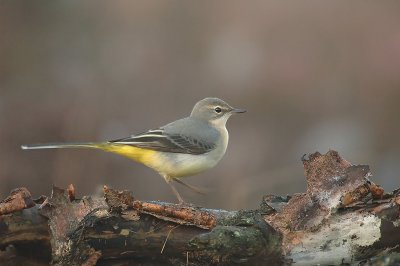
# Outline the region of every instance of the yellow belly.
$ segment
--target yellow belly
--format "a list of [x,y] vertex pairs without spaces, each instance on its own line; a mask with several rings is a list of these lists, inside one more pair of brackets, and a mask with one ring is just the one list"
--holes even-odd
[[134,147],[135,146],[116,144],[105,143],[103,144],[96,145],[96,147],[105,151],[115,153],[129,158],[135,161],[143,164],[153,169],[163,176],[176,177],[182,177],[195,175],[211,168],[217,163],[222,155],[216,157],[211,154],[204,154],[198,155],[175,153],[168,153]]
[[105,151],[114,153],[127,157],[145,165],[151,168],[153,168],[153,166],[156,160],[155,156],[157,152],[153,150],[144,149],[128,145],[115,144],[111,144],[108,143],[104,144],[100,144],[96,147]]

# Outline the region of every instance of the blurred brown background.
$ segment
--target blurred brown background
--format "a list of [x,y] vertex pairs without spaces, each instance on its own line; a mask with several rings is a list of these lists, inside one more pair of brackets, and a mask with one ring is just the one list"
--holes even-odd
[[89,150],[63,150],[21,151],[20,144],[62,141],[92,141],[119,138],[157,127],[189,114],[195,102],[207,96],[221,97],[236,107],[246,108],[248,112],[229,121],[230,141],[226,156],[214,169],[185,181],[208,189],[208,196],[198,195],[179,187],[186,200],[209,207],[237,208],[256,208],[263,194],[289,194],[306,190],[300,157],[305,153],[335,149],[346,159],[357,164],[370,164],[373,174],[372,179],[389,190],[399,186],[400,160],[400,1],[208,1],[77,1],[0,1],[0,197],[4,198],[13,187],[27,186],[34,195],[49,194],[52,184],[64,187],[73,182],[79,195],[98,193],[104,183],[115,188],[132,190],[138,198],[176,201],[169,188],[155,172],[120,156]]

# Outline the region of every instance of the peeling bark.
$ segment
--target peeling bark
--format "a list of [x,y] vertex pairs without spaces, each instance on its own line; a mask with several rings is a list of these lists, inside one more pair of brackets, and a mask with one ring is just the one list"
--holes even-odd
[[31,197],[30,193],[26,188],[22,187],[23,188],[18,188],[13,190],[8,197],[0,202],[0,215],[3,215],[11,213],[22,210],[28,208],[33,207],[35,204]]
[[[216,210],[207,210],[193,207],[157,202],[142,202],[134,199],[128,191],[120,192],[105,188],[105,199],[95,201],[91,198],[75,201],[70,201],[65,191],[55,188],[52,197],[42,205],[41,211],[48,219],[52,237],[53,263],[59,265],[79,265],[88,262],[91,258],[94,250],[100,252],[102,261],[115,258],[122,259],[130,259],[157,264],[184,264],[187,260],[201,264],[216,263],[228,263],[235,260],[249,263],[253,261],[274,262],[280,260],[280,236],[265,222],[260,214],[241,212],[228,212]],[[268,257],[264,254],[275,254],[275,256]]]
[[259,209],[251,211],[226,211],[160,202],[145,202],[134,198],[131,192],[104,188],[104,198],[88,197],[76,199],[74,186],[70,185],[67,190],[54,187],[51,196],[33,200],[28,190],[23,188],[12,191],[8,198],[0,202],[0,249],[0,264],[19,265],[23,261],[46,265],[50,260],[55,265],[112,265],[116,263],[127,265],[157,265],[161,264],[180,265],[240,264],[251,265],[278,265],[295,263],[297,265],[357,263],[361,262],[371,265],[383,261],[382,256],[392,255],[384,261],[398,261],[400,238],[400,189],[386,194],[382,188],[370,181],[371,174],[368,165],[354,165],[343,159],[333,150],[324,155],[314,153],[303,159],[308,191],[287,197],[270,195],[263,198]]
[[294,195],[281,210],[272,215],[265,216],[267,222],[269,223],[283,235],[282,247],[284,256],[299,265],[356,263],[360,262],[387,251],[397,252],[400,241],[399,221],[400,208],[396,200],[398,192],[385,194],[381,188],[369,180],[371,174],[368,166],[362,165],[355,166],[344,160],[333,150],[324,155],[317,153],[311,155],[307,160],[303,159],[308,187],[306,193]]

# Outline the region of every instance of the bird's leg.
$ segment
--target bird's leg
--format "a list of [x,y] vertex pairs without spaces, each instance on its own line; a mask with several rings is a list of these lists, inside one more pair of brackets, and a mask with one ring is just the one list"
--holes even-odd
[[182,185],[183,185],[197,193],[204,195],[206,194],[205,192],[198,188],[192,185],[188,184],[177,178],[174,178],[173,180],[181,184]]
[[168,183],[170,186],[173,192],[177,198],[179,203],[180,204],[184,204],[184,202],[183,198],[182,198],[177,190],[172,183],[173,182],[168,182]]
[[179,203],[180,204],[184,204],[184,202],[183,198],[182,198],[177,190],[171,182],[175,180],[173,179],[168,176],[163,176],[168,185],[172,188],[171,189],[177,198]]

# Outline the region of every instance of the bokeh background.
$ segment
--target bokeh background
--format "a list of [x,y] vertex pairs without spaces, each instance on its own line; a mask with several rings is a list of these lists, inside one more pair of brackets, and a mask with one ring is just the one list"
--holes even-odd
[[207,196],[197,195],[178,186],[185,200],[208,207],[233,209],[257,207],[263,194],[288,194],[305,191],[306,187],[300,158],[303,154],[318,151],[338,150],[343,157],[356,164],[370,164],[373,175],[372,179],[388,190],[399,186],[400,160],[400,1],[123,1],[0,1],[0,195],[3,199],[13,187],[26,186],[34,195],[49,194],[53,184],[64,187],[73,182],[79,195],[99,193],[103,184],[119,189],[130,189],[139,199],[176,201],[170,189],[156,173],[123,157],[92,150],[63,150],[21,151],[20,144],[62,141],[98,141],[123,137],[157,127],[189,114],[195,102],[207,96],[221,97],[236,107],[246,108],[248,112],[229,120],[230,142],[226,156],[214,169],[185,181],[209,190]]

